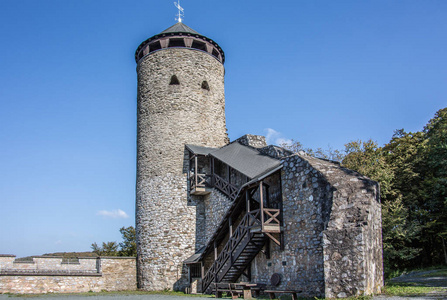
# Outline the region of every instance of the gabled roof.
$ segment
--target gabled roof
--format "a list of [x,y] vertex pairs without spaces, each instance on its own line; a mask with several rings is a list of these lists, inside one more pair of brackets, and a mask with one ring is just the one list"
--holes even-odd
[[221,161],[250,178],[254,178],[280,166],[281,162],[278,160],[264,155],[252,148],[243,145],[237,142],[234,142],[217,150],[210,152],[211,156]]
[[194,154],[200,155],[204,155],[206,156],[210,154],[210,152],[217,150],[219,148],[213,148],[200,146],[189,144],[186,145],[186,148]]
[[161,34],[172,33],[183,33],[200,34],[186,25],[180,22],[179,22],[177,23],[165,30],[161,32]]

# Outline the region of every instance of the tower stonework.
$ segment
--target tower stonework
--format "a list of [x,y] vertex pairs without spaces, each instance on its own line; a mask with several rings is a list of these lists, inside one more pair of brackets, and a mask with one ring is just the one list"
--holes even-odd
[[202,202],[193,197],[188,198],[187,175],[187,167],[188,157],[184,144],[193,144],[208,147],[221,147],[228,143],[225,118],[224,73],[224,54],[220,47],[212,40],[203,36],[181,23],[177,24],[143,42],[138,48],[135,55],[138,75],[137,148],[136,219],[137,245],[137,273],[139,289],[148,290],[180,289],[187,285],[185,281],[183,261],[194,253],[205,242],[196,240],[196,236],[204,229],[200,220],[204,210]]

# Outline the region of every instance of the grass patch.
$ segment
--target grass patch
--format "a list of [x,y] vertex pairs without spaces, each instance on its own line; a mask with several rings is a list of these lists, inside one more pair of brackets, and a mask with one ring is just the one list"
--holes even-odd
[[447,277],[447,269],[442,269],[444,270],[439,270],[426,274],[425,274],[420,277]]
[[[389,280],[393,278],[398,277],[402,275],[407,275],[411,273],[422,272],[436,270],[445,273],[439,273],[441,274],[435,276],[447,276],[447,269],[445,269],[445,266],[430,266],[432,267],[420,268],[409,269],[397,270],[387,270],[385,273],[385,280]],[[420,277],[431,277],[431,273],[430,275],[424,275]]]
[[423,295],[434,292],[440,292],[444,290],[444,289],[437,287],[430,287],[420,286],[414,283],[387,283],[384,288],[382,293],[387,295],[394,296],[416,296]]

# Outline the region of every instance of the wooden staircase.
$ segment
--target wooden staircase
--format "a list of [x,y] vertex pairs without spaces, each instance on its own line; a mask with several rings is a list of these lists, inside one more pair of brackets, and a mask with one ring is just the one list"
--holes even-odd
[[[273,223],[271,218],[267,220],[268,227],[264,227],[265,222],[263,214],[271,215],[279,212],[279,209],[258,209],[245,214],[235,231],[230,237],[228,241],[202,280],[202,290],[206,293],[212,293],[211,288],[211,283],[217,283],[226,282],[230,283],[234,282],[243,274],[254,258],[261,250],[267,242],[268,237],[272,237],[271,232],[275,233],[280,231],[280,223],[278,219]],[[270,230],[274,227],[274,231]]]

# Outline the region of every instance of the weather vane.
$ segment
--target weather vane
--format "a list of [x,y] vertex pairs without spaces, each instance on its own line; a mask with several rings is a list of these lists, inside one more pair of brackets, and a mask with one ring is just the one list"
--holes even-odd
[[179,2],[174,2],[175,7],[178,9],[178,14],[175,16],[177,16],[176,20],[179,22],[182,22],[184,15],[184,10],[180,5],[180,0],[177,1]]

